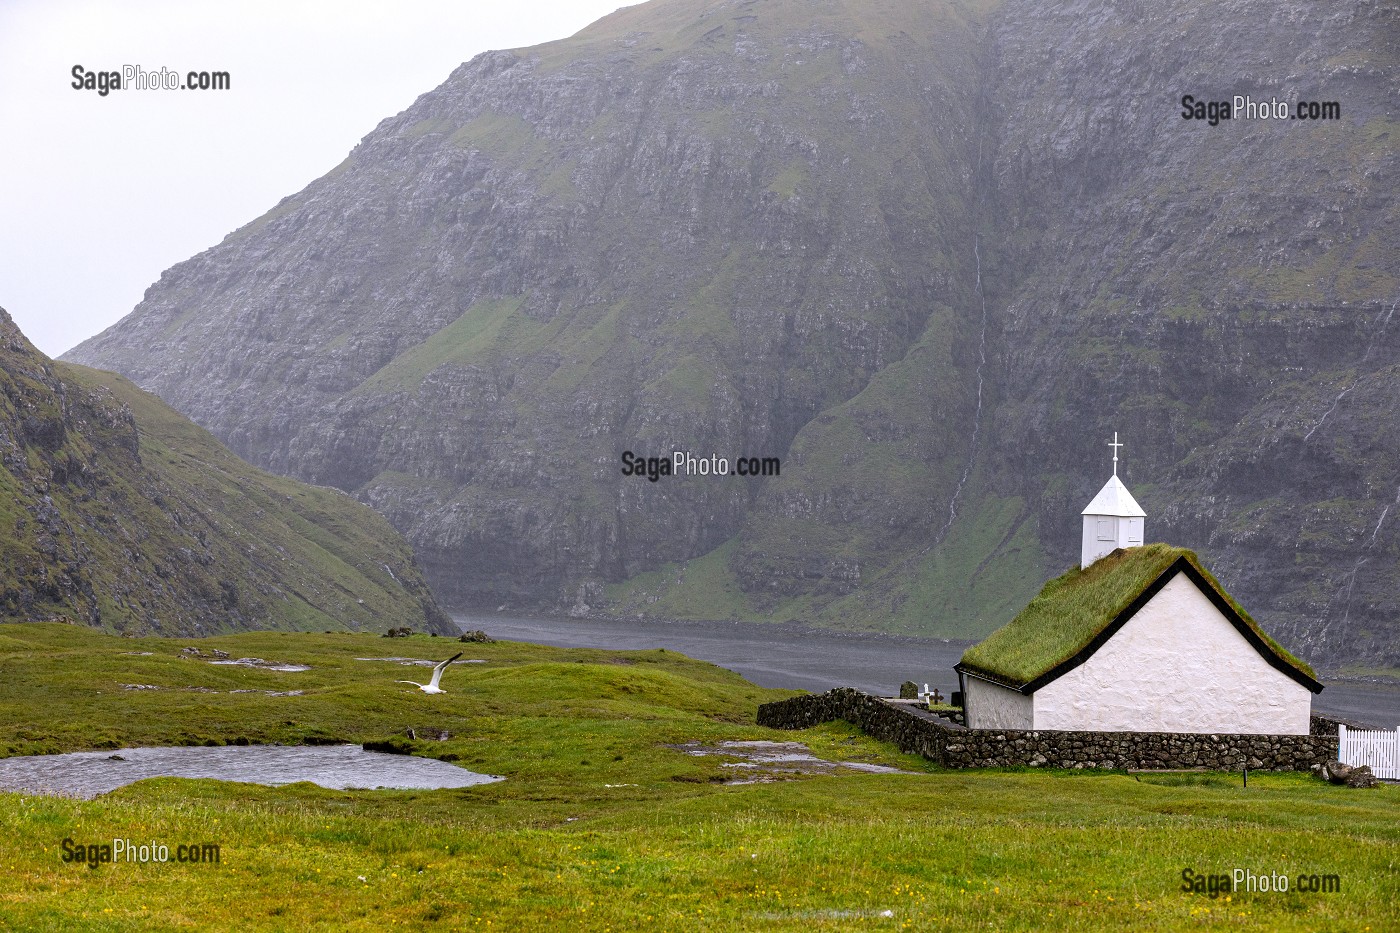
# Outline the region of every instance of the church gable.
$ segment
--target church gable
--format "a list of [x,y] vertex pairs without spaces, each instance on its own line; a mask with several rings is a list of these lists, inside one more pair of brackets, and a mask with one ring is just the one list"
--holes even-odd
[[1079,664],[1057,675],[1024,699],[1033,701],[1033,728],[1053,730],[1131,731],[1281,734],[1305,734],[1309,727],[1309,690],[1270,663],[1187,573],[1175,572],[1115,633]]
[[956,670],[1028,694],[1084,663],[1175,577],[1183,573],[1268,664],[1314,693],[1322,690],[1309,667],[1279,646],[1224,592],[1189,550],[1156,544],[1112,552],[1086,568],[1076,568],[1049,582],[1015,619],[966,652]]

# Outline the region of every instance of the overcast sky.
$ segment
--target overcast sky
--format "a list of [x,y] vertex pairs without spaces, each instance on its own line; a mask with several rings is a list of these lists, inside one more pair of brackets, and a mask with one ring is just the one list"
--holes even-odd
[[[628,2],[624,0],[411,0],[393,3],[358,0],[224,0],[218,4],[148,0],[0,0],[0,302],[39,349],[55,357],[128,313],[163,270],[217,243],[229,233],[335,166],[378,123],[442,82],[458,64],[487,49],[517,48],[564,37]],[[137,65],[144,71],[228,71],[231,91],[128,91],[104,95],[72,88],[74,65],[96,72]]]

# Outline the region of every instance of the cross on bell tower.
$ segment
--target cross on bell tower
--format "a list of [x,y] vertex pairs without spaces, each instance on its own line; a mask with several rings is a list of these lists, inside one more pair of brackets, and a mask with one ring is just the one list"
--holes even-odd
[[1118,442],[1118,434],[1115,430],[1113,441],[1107,445],[1113,448],[1113,475],[1117,477],[1118,453],[1118,449],[1126,445]]

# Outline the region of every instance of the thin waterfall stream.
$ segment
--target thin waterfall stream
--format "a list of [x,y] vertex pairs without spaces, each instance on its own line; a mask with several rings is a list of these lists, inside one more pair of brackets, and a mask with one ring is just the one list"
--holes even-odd
[[982,415],[986,356],[986,339],[988,319],[986,300],[982,285],[980,258],[980,233],[974,234],[975,288],[980,304],[980,326],[977,365],[975,369],[976,387],[976,405],[967,460],[949,502],[949,516],[932,546],[940,545],[951,529],[957,517],[957,504],[975,463],[978,450]]

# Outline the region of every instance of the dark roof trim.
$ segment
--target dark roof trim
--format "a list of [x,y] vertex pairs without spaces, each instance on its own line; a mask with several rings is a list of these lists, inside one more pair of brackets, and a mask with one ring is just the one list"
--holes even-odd
[[953,667],[956,672],[977,678],[999,686],[1021,692],[1023,684],[978,669],[959,662]]
[[1230,603],[1185,556],[1179,557],[1134,599],[1123,611],[1076,654],[1025,684],[1018,684],[962,664],[955,665],[955,670],[1013,689],[1028,695],[1084,663],[1179,573],[1184,573],[1245,639],[1270,665],[1316,694],[1322,691],[1323,685],[1295,667],[1277,653],[1240,615]]

